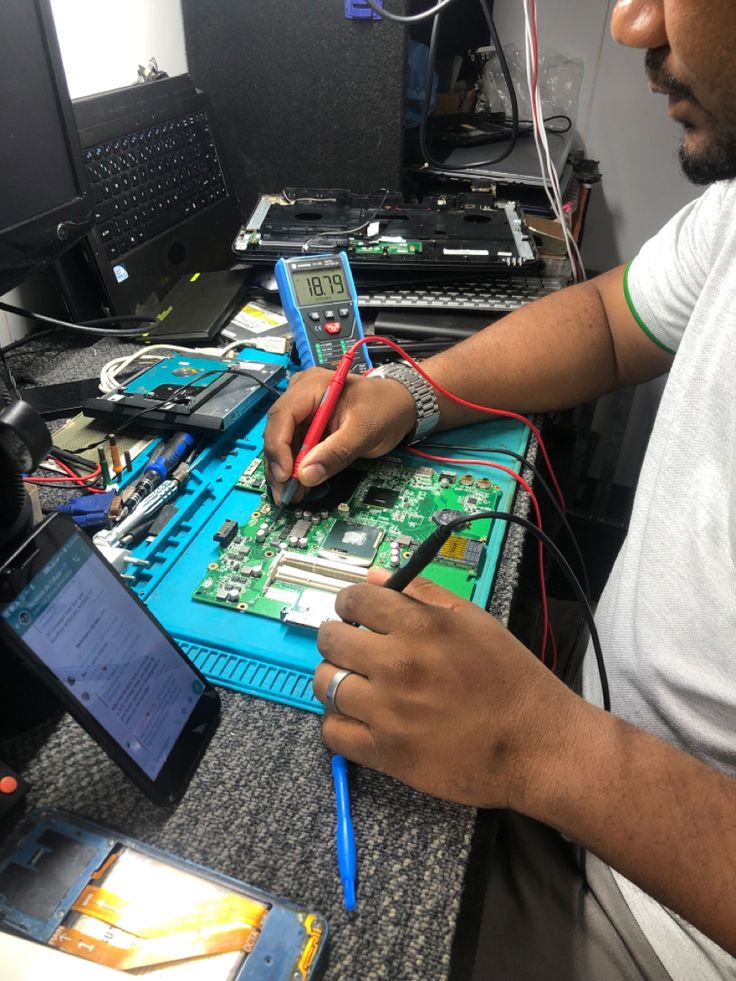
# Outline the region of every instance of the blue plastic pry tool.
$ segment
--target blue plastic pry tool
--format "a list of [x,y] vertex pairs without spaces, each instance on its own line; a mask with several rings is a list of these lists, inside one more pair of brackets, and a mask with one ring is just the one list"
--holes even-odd
[[343,756],[334,754],[331,763],[336,803],[337,818],[336,837],[338,864],[343,890],[345,910],[352,911],[356,906],[355,880],[356,876],[356,852],[349,797],[348,770],[348,762]]

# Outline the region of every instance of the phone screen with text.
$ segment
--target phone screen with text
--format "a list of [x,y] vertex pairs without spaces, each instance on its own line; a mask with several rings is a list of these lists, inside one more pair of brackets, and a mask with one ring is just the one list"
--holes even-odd
[[156,779],[183,730],[205,687],[200,679],[172,643],[119,582],[101,557],[80,536],[71,536],[0,613],[7,625],[31,650],[152,781]]

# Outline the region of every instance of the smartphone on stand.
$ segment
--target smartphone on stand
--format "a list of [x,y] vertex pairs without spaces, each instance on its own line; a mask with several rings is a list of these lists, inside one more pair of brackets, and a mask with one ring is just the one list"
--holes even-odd
[[173,639],[107,563],[69,517],[57,513],[38,526],[20,548],[0,565],[0,639],[57,694],[63,705],[146,795],[158,804],[170,804],[181,798],[219,721],[220,701],[216,691],[190,662]]

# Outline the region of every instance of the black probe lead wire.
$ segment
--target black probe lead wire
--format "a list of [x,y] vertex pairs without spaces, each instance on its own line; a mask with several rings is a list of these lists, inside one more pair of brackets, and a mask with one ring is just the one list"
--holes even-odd
[[2,348],[4,354],[6,355],[17,349],[22,347],[33,341],[41,339],[48,336],[59,332],[57,328],[53,327],[50,327],[28,334],[9,343]]
[[[554,542],[538,527],[523,517],[503,512],[489,510],[470,513],[448,521],[443,527],[447,531],[451,531],[477,520],[496,519],[520,525],[542,541],[544,545],[559,565],[581,604],[592,642],[601,686],[603,707],[606,711],[611,712],[609,683],[602,650],[593,613],[580,583],[566,559]],[[581,666],[585,650],[579,655],[568,662],[562,678],[563,682],[570,687],[576,678]],[[413,558],[409,559],[403,568],[409,576],[409,581],[415,578],[435,556],[422,556],[416,568],[412,567]]]
[[549,483],[545,480],[538,467],[525,459],[523,455],[506,447],[496,446],[489,446],[477,447],[465,445],[422,441],[417,448],[427,447],[432,448],[449,449],[453,451],[468,451],[508,455],[518,461],[531,472],[544,490],[567,532],[579,565],[586,597],[589,601],[591,596],[590,585],[585,561],[575,534]]

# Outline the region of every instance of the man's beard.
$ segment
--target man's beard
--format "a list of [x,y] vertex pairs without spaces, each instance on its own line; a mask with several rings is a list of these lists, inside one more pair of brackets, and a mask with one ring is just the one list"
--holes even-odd
[[686,178],[698,186],[736,178],[736,134],[713,131],[709,145],[698,151],[688,150],[683,139],[678,152],[682,170]]
[[[680,145],[679,156],[682,169],[687,179],[696,184],[703,185],[736,178],[736,131],[730,130],[711,114],[706,112],[709,122],[709,137],[707,143],[701,149],[694,151],[687,148],[685,139]],[[645,65],[647,75],[654,86],[674,95],[686,99],[703,108],[690,90],[670,75],[663,66],[668,50],[660,48],[647,50]]]

